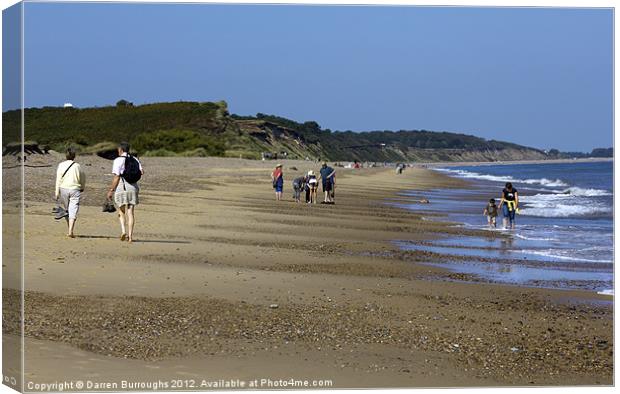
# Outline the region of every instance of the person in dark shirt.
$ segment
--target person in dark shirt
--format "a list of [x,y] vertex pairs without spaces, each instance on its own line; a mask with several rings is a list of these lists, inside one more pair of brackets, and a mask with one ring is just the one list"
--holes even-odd
[[510,182],[507,182],[502,192],[501,200],[498,208],[502,209],[503,217],[503,224],[505,229],[508,228],[508,224],[510,224],[510,228],[514,229],[515,225],[515,213],[517,212],[519,200],[518,197],[518,191],[514,188]]
[[301,192],[305,190],[306,178],[305,176],[300,176],[302,177],[298,177],[293,180],[293,196],[294,200],[298,203],[301,202]]
[[326,162],[322,162],[322,167],[320,171],[320,179],[322,182],[322,186],[324,193],[324,203],[333,203],[332,192],[334,188],[334,183],[335,171],[332,167],[328,166]]

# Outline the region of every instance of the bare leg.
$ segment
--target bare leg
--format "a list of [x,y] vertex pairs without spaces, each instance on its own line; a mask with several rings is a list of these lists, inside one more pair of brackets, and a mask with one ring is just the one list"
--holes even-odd
[[128,242],[132,242],[133,238],[133,233],[135,221],[134,212],[134,208],[136,208],[132,205],[128,205],[127,208],[127,216],[128,236]]
[[74,237],[74,228],[76,220],[77,219],[68,219],[68,236],[72,238]]
[[126,217],[125,212],[126,206],[124,205],[120,207],[119,206],[118,214],[121,227],[121,241],[124,241],[126,238],[126,234],[127,234],[125,225],[126,221]]

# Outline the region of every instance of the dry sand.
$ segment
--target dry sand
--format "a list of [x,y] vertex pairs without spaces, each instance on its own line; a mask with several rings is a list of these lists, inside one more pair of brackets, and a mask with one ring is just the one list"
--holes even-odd
[[[269,178],[272,162],[208,158],[144,158],[145,175],[137,214],[136,243],[120,243],[116,215],[100,212],[112,162],[94,157],[79,157],[89,177],[74,239],[65,239],[65,223],[54,222],[51,214],[54,167],[61,157],[32,155],[26,173],[25,264],[25,382],[50,382],[69,378],[105,382],[187,379],[197,381],[223,379],[331,379],[334,387],[402,387],[613,384],[613,307],[603,302],[609,298],[586,292],[526,288],[478,282],[473,278],[418,264],[442,258],[430,253],[398,251],[391,240],[425,240],[447,233],[474,234],[386,204],[400,199],[397,193],[408,188],[418,190],[464,184],[423,168],[408,169],[400,176],[392,169],[337,170],[336,206],[297,204],[292,201],[290,181],[303,171],[319,169],[317,163],[285,161],[285,201],[276,202]],[[4,347],[19,345],[19,314],[10,306],[19,305],[20,268],[5,241],[3,307]],[[4,204],[5,238],[17,235],[7,224],[19,222],[10,204]],[[5,191],[17,172],[5,157]]]

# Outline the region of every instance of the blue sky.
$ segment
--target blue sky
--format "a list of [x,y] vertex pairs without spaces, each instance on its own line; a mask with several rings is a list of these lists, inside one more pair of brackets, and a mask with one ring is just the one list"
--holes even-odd
[[[584,151],[612,145],[613,12],[609,9],[471,8],[202,5],[176,4],[97,4],[27,3],[25,7],[25,101],[27,107],[58,106],[68,101],[79,107],[112,105],[122,97],[136,104],[175,100],[198,101],[227,100],[231,112],[243,115],[268,112],[300,121],[315,120],[324,128],[353,131],[415,129],[460,132],[537,147]],[[10,101],[4,103],[4,110],[18,106]]]

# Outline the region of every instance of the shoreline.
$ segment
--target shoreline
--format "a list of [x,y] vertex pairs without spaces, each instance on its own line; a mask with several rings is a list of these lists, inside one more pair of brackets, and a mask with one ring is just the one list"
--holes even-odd
[[[538,234],[527,232],[523,234],[517,225],[517,231],[504,231],[496,229],[489,229],[480,224],[479,229],[489,234],[498,232],[518,243],[515,248],[512,244],[507,248],[499,244],[487,242],[470,242],[463,239],[453,239],[452,243],[448,242],[435,243],[431,242],[419,242],[409,245],[410,250],[426,250],[455,255],[455,262],[448,260],[435,264],[452,272],[482,276],[474,280],[527,288],[535,287],[559,290],[569,290],[580,289],[601,295],[613,298],[613,273],[610,273],[612,282],[607,285],[608,279],[602,280],[610,266],[613,267],[613,260],[583,260],[584,256],[572,259],[564,254],[539,254],[535,250],[542,247],[537,242],[531,243]],[[456,221],[459,226],[476,228],[476,221],[472,222],[470,209],[459,218],[452,216],[449,220]],[[481,181],[476,179],[462,178],[455,175],[445,174],[451,178],[466,181],[466,188],[472,192],[480,192]],[[501,274],[500,266],[515,267],[521,278],[513,282],[509,275]],[[454,204],[459,198],[454,199],[444,192],[434,191],[443,204]],[[486,267],[488,273],[481,268],[473,268],[481,262],[494,264],[497,268]],[[545,275],[544,271],[536,272],[540,277],[536,277],[535,271],[550,270],[546,272],[557,279],[542,279]],[[571,273],[582,268],[585,277],[579,278]],[[467,201],[473,201],[471,195],[466,193],[461,197]],[[422,210],[421,213],[438,213],[429,206],[430,210]],[[479,234],[476,238],[482,241],[485,236]],[[592,266],[592,263],[604,263],[605,267],[600,265]],[[558,279],[564,275],[574,279]],[[431,215],[430,220],[444,220],[438,219]],[[408,249],[408,245],[403,243],[402,248]],[[565,274],[559,274],[553,270],[558,270]],[[499,256],[503,249],[505,256]],[[531,218],[526,216],[521,220]]]
[[[48,202],[40,198],[51,185],[45,168],[27,168],[26,240],[28,245],[26,262],[27,364],[39,379],[55,377],[57,361],[48,349],[79,348],[76,360],[65,360],[69,371],[95,370],[107,377],[123,377],[123,365],[139,376],[153,376],[149,366],[168,368],[171,375],[198,374],[216,359],[225,360],[229,372],[241,367],[256,376],[293,376],[302,368],[312,371],[312,377],[333,376],[337,387],[421,387],[574,384],[612,384],[613,307],[570,300],[576,297],[594,301],[608,298],[582,292],[451,281],[463,277],[421,264],[442,257],[436,254],[401,251],[390,242],[395,239],[423,240],[447,234],[476,234],[441,222],[424,221],[421,214],[384,204],[403,190],[421,190],[466,184],[426,169],[410,169],[397,177],[391,169],[337,170],[336,205],[309,205],[290,202],[290,184],[285,182],[285,202],[275,203],[268,179],[271,163],[231,159],[143,158],[147,172],[137,213],[137,241],[134,245],[119,244],[114,216],[101,213],[96,196],[102,195],[108,178],[92,176],[74,241],[62,238],[62,224],[49,225]],[[316,163],[286,161],[285,170],[287,180]],[[83,157],[87,171],[105,171],[110,163],[102,159]],[[179,178],[176,172],[180,165],[193,174],[191,182]],[[17,274],[12,266],[3,267],[5,283]],[[172,360],[190,360],[181,368],[170,367]],[[4,287],[5,304],[15,295]],[[69,325],[70,331],[58,331],[56,324]],[[71,252],[57,249],[71,241]],[[306,362],[299,354],[312,352]]]
[[579,158],[577,159],[561,159],[539,160],[526,160],[508,161],[486,162],[443,162],[411,163],[414,167],[421,165],[430,168],[439,167],[437,166],[446,167],[469,166],[492,166],[497,165],[542,164],[557,164],[580,163],[607,162],[613,162],[615,158]]

